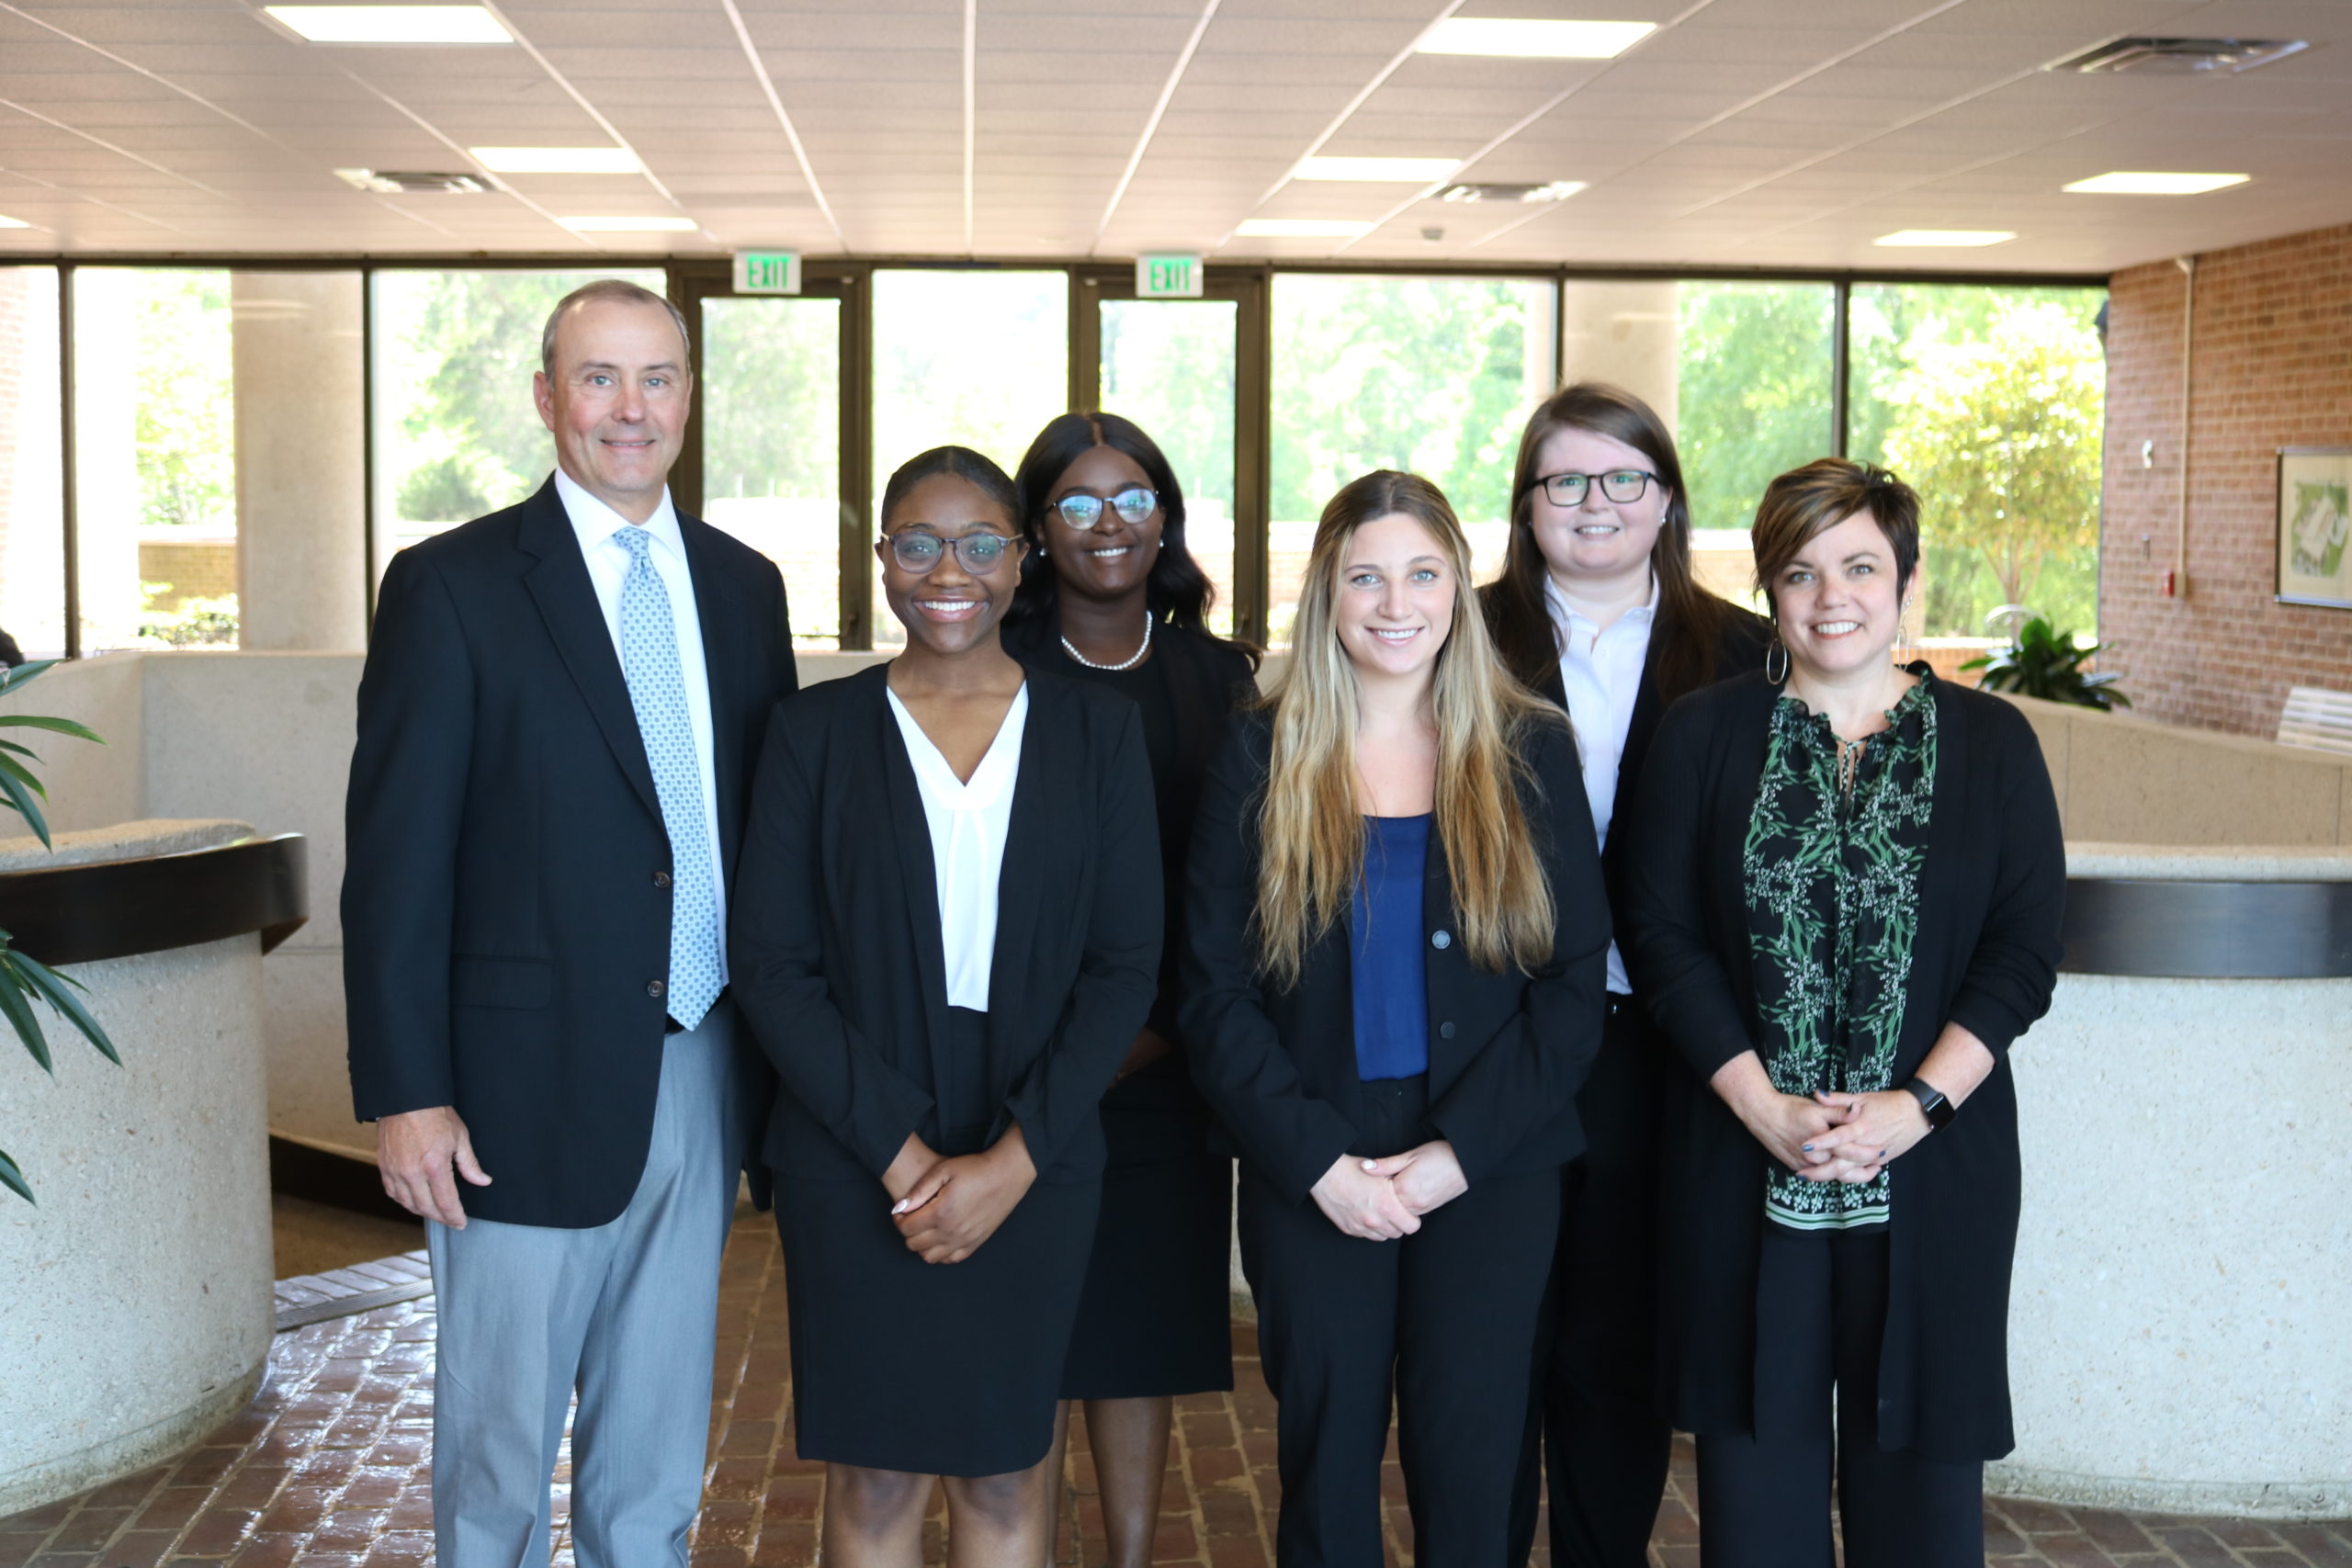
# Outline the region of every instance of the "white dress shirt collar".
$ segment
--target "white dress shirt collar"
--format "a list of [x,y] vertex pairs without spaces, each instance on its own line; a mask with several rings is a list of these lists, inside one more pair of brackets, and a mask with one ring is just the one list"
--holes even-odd
[[[1588,649],[1599,633],[1593,622],[1570,606],[1556,580],[1547,572],[1544,579],[1544,597],[1561,650],[1566,654],[1572,631],[1584,637]],[[1630,621],[1645,628],[1653,624],[1661,602],[1661,589],[1653,570],[1649,594],[1644,604],[1628,609],[1612,626]]]
[[[611,537],[620,528],[633,525],[631,522],[584,488],[560,467],[555,470],[554,481],[558,495],[584,553]],[[682,530],[666,484],[657,507],[642,525],[657,545],[663,546],[677,561],[685,562]]]

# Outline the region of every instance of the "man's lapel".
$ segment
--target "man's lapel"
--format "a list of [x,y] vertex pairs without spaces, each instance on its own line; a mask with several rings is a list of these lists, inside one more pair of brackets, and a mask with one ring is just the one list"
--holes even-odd
[[522,576],[558,650],[621,769],[658,822],[662,819],[659,799],[622,669],[574,531],[551,479],[523,508],[517,534],[517,548],[537,559]]

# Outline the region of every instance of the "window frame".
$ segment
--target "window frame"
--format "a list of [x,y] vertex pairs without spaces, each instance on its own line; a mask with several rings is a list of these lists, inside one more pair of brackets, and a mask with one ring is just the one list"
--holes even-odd
[[[1238,637],[1261,642],[1267,624],[1267,521],[1271,502],[1272,283],[1280,273],[1502,277],[1551,282],[1556,340],[1568,284],[1591,281],[1827,283],[1834,294],[1830,402],[1835,453],[1844,455],[1850,435],[1850,295],[1857,285],[1921,285],[2071,289],[2111,287],[2107,274],[1878,269],[1378,262],[1354,259],[1217,262],[1204,266],[1205,298],[1237,299],[1237,363],[1235,626]],[[695,321],[702,298],[732,295],[731,261],[726,257],[565,252],[486,256],[477,254],[254,255],[226,254],[50,252],[0,254],[0,266],[48,267],[57,271],[60,310],[65,657],[80,658],[73,320],[74,274],[82,267],[220,268],[233,271],[356,272],[363,294],[363,447],[367,547],[362,558],[372,563],[379,522],[376,513],[374,277],[379,272],[624,269],[662,270],[669,298]],[[1099,300],[1134,297],[1134,265],[1091,258],[1003,257],[974,259],[814,254],[803,257],[803,294],[842,299],[840,389],[842,651],[871,649],[872,407],[872,275],[878,267],[1065,272],[1069,276],[1069,407],[1091,410],[1099,400]],[[697,404],[673,484],[683,510],[695,512],[701,502],[701,411]],[[376,585],[372,569],[356,585],[372,626]],[[694,344],[697,373],[703,346]]]

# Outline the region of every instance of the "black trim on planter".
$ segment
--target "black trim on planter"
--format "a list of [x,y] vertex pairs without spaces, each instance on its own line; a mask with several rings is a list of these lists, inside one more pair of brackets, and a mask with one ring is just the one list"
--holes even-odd
[[2300,979],[2352,977],[2352,882],[2213,882],[2070,878],[2064,926],[2063,972],[2111,976],[2199,978]]
[[0,874],[0,929],[9,933],[11,946],[50,965],[79,964],[179,948],[258,931],[266,953],[307,922],[307,841],[300,834],[283,834],[177,853]]

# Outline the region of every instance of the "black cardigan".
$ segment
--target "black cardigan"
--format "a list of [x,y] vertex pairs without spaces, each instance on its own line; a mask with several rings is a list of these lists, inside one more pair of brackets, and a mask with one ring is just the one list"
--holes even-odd
[[[1880,1364],[1880,1446],[1951,1461],[1998,1459],[2014,1446],[2007,1377],[2007,1294],[2020,1197],[2016,1100],[2007,1054],[2011,1043],[2047,1010],[2054,984],[2066,869],[2059,814],[2036,737],[2018,709],[1989,694],[1939,682],[1937,772],[1909,995],[1894,1074],[1898,1083],[1913,1075],[1948,1021],[1964,1025],[1995,1054],[1996,1066],[1952,1122],[1894,1163],[1890,1296]],[[1768,1156],[1706,1081],[1757,1039],[1741,859],[1778,692],[1758,673],[1697,692],[1673,706],[1659,728],[1636,795],[1625,953],[1637,989],[1689,1070],[1668,1074],[1663,1229],[1664,1382],[1676,1425],[1697,1433],[1748,1432],[1752,1425],[1754,1320]]]
[[[920,789],[887,696],[887,665],[808,689],[775,706],[758,773],[732,916],[732,991],[784,1084],[763,1145],[770,1167],[808,1178],[880,1178],[912,1132],[939,1138],[932,1055],[950,1037],[935,872]],[[1101,1170],[1104,1153],[1097,1106],[1151,1007],[1161,937],[1160,869],[1150,780],[1133,704],[1068,680],[1034,672],[1002,868],[987,1019],[987,1092],[998,1107],[988,1142],[1017,1122],[1043,1180],[1080,1180]]]
[[[1521,743],[1533,782],[1520,792],[1558,913],[1554,954],[1532,973],[1479,971],[1450,934],[1455,927],[1444,846],[1432,832],[1422,903],[1431,942],[1423,948],[1430,1020],[1429,1120],[1452,1145],[1468,1180],[1566,1164],[1585,1146],[1574,1098],[1599,1047],[1610,927],[1590,819],[1567,727],[1550,721],[1530,725]],[[1249,930],[1256,896],[1261,800],[1269,772],[1272,714],[1264,708],[1238,715],[1209,774],[1191,857],[1183,1018],[1194,1077],[1239,1155],[1290,1199],[1299,1201],[1356,1141],[1361,1106],[1353,1036],[1350,929],[1343,919],[1309,948],[1298,985],[1274,991],[1262,980]]]

